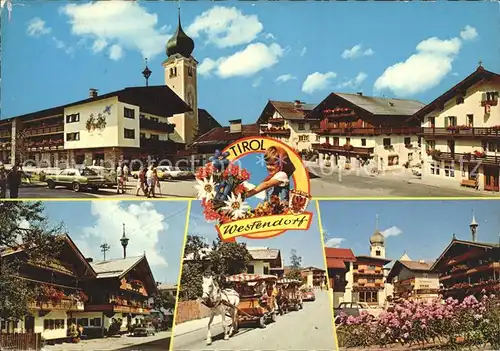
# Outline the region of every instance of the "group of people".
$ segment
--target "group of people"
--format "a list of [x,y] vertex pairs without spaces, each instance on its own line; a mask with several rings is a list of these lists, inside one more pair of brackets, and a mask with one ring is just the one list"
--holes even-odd
[[4,164],[0,164],[0,198],[7,198],[7,188],[9,191],[9,198],[19,198],[19,189],[21,185],[24,174],[21,167],[14,165],[9,171],[6,169]]
[[[153,165],[148,166],[143,166],[139,171],[137,179],[136,192],[136,196],[141,195],[138,193],[142,192],[145,197],[151,198],[155,198],[157,193],[161,195],[161,186],[160,181],[158,175],[157,168]],[[117,194],[125,194],[126,184],[128,180],[129,174],[129,170],[128,165],[124,164],[118,166],[116,171],[117,179]],[[158,193],[155,189],[158,188]]]

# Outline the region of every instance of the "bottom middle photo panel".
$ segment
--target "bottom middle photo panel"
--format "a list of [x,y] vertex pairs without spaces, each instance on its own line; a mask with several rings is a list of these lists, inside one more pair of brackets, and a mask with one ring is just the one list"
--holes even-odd
[[325,266],[324,253],[315,202],[310,203],[307,210],[312,216],[307,230],[289,230],[271,237],[259,238],[251,235],[239,236],[231,240],[221,239],[215,224],[207,222],[200,202],[194,200],[192,204],[183,261],[178,303],[175,320],[173,343],[173,350],[261,350],[265,349],[286,350],[335,350],[336,346],[334,335],[332,306]]

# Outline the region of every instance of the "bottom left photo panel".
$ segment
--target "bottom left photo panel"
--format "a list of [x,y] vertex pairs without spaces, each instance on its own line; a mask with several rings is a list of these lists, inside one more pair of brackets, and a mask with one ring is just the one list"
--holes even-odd
[[170,348],[172,323],[176,300],[180,266],[190,205],[189,201],[84,201],[0,202],[0,350],[166,350]]

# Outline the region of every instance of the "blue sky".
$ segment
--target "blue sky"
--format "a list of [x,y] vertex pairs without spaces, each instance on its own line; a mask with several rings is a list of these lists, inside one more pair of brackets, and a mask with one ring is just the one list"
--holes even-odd
[[328,245],[334,247],[351,248],[355,255],[369,255],[369,239],[375,230],[377,213],[379,217],[379,228],[386,237],[386,257],[390,259],[398,259],[405,251],[412,260],[427,260],[431,261],[436,260],[450,242],[455,232],[457,239],[472,240],[469,227],[473,210],[476,220],[479,224],[477,235],[477,242],[498,243],[500,232],[500,201],[490,201],[486,200],[466,201],[460,201],[319,201],[320,206],[322,225],[326,233],[327,240],[337,245]]
[[[309,231],[288,231],[278,236],[267,239],[258,239],[236,238],[236,242],[244,242],[250,247],[266,247],[280,249],[285,265],[290,265],[290,257],[292,249],[297,250],[297,255],[302,257],[302,267],[313,266],[320,268],[324,267],[324,257],[319,228],[315,202],[311,202],[307,210],[313,213],[312,222]],[[188,231],[189,235],[197,235],[206,238],[206,242],[211,245],[213,241],[217,239],[217,233],[213,223],[207,223],[202,213],[203,211],[200,201],[193,201],[192,203]]]
[[84,201],[82,202],[44,202],[45,211],[50,221],[54,223],[64,222],[67,232],[86,257],[91,257],[95,260],[103,260],[103,255],[100,250],[100,245],[106,242],[111,246],[110,250],[106,255],[107,259],[123,257],[120,240],[122,233],[122,224],[125,223],[126,234],[130,240],[127,249],[127,257],[139,256],[145,253],[156,281],[177,284],[181,260],[187,208],[187,202],[172,202],[108,201]]
[[[402,96],[428,102],[471,73],[481,59],[487,69],[500,72],[500,58],[497,46],[499,34],[499,4],[494,2],[275,2],[250,3],[231,1],[217,3],[198,1],[181,3],[183,27],[194,37],[196,45],[194,56],[199,62],[199,106],[206,109],[223,124],[232,119],[241,118],[247,123],[256,121],[268,99],[289,100],[299,99],[311,103],[320,102],[331,91],[353,92],[362,91],[368,95]],[[175,29],[177,16],[177,2],[96,2],[92,4],[59,2],[24,2],[17,5],[15,0],[11,20],[8,24],[6,10],[2,14],[2,117],[10,117],[86,98],[89,88],[97,88],[102,93],[143,84],[144,57],[149,57],[152,73],[150,85],[164,84],[162,62],[165,58],[164,48],[166,42]]]

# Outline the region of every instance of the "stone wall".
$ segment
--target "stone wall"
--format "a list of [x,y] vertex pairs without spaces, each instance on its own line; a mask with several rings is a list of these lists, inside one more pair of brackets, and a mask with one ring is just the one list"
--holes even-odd
[[179,301],[178,304],[177,309],[176,324],[178,324],[189,321],[209,317],[211,311],[197,300],[191,300],[189,301]]

